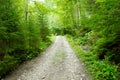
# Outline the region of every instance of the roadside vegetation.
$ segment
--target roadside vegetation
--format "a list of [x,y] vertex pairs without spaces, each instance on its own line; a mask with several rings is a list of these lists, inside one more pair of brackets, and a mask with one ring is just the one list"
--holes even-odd
[[10,70],[14,69],[14,66],[36,56],[48,46],[54,38],[53,36],[51,38],[51,35],[68,35],[68,39],[72,45],[76,52],[79,58],[81,57],[81,59],[85,62],[88,67],[88,71],[92,74],[95,80],[120,80],[120,25],[120,0],[0,0],[0,12],[1,10],[0,17],[0,78],[10,71]]
[[72,47],[80,61],[81,61],[86,64],[84,65],[88,68],[85,69],[87,69],[87,73],[93,77],[93,80],[118,80],[120,79],[119,74],[119,72],[117,70],[118,66],[114,65],[112,65],[109,61],[104,59],[105,60],[99,60],[97,55],[95,54],[91,51],[87,51],[82,48],[82,44],[81,46],[78,41],[77,41],[73,38],[71,36],[67,36],[67,38]]
[[[61,26],[63,26],[58,30],[56,30],[57,33],[60,29],[62,31],[58,33],[62,35],[70,35],[69,39],[70,38],[72,38],[74,45],[76,49],[77,55],[80,57],[84,56],[85,62],[88,67],[89,69],[90,67],[91,73],[91,74],[95,75],[93,76],[95,80],[120,80],[120,56],[120,25],[120,17],[119,13],[120,9],[119,7],[120,1],[118,0],[79,0],[70,0],[72,1],[66,0],[57,0],[55,1],[54,1],[57,5],[56,11],[60,10],[59,11],[59,22],[61,22]],[[80,51],[81,47],[88,52]]]
[[21,63],[27,60],[31,59],[36,56],[42,51],[46,48],[47,48],[50,43],[51,45],[51,41],[49,37],[47,36],[50,36],[49,32],[50,32],[48,28],[48,23],[47,18],[48,8],[43,5],[42,3],[38,2],[33,3],[28,1],[29,0],[0,0],[0,37],[0,78],[7,74],[7,73],[11,71]]

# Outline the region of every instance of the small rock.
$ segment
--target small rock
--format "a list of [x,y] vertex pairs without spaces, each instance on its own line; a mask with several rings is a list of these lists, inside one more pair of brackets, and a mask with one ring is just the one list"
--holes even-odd
[[80,80],[83,80],[81,77]]
[[85,77],[85,74],[80,75],[83,77]]
[[46,77],[47,76],[43,76],[42,79],[45,79]]

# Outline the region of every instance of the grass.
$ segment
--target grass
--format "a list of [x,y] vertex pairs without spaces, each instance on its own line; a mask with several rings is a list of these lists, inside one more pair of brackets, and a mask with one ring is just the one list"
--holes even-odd
[[93,80],[120,80],[119,75],[118,77],[119,73],[118,71],[117,73],[117,66],[113,65],[112,65],[106,60],[101,60],[97,59],[97,55],[92,53],[93,52],[88,52],[83,50],[79,44],[78,45],[77,40],[76,42],[73,38],[67,37],[67,38],[71,45],[74,51],[75,51],[78,58],[85,63],[88,71],[88,74],[91,74],[93,76]]
[[57,51],[53,59],[53,63],[54,65],[58,65],[62,63],[63,63],[64,59],[66,55],[65,52],[64,52],[60,50],[61,51]]
[[53,43],[55,40],[55,35],[51,34],[52,35],[48,37]]

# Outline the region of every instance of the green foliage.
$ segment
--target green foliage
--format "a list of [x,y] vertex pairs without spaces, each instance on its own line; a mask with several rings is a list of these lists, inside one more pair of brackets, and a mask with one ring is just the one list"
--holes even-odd
[[[13,69],[14,65],[15,66],[17,62],[17,59],[16,61],[14,57],[9,55],[5,55],[3,61],[0,61],[0,75],[4,75],[7,74],[5,73]],[[1,79],[1,76],[0,77]]]
[[[50,44],[51,42],[48,36],[50,36],[50,33],[58,35],[62,35],[67,34],[71,35],[75,38],[76,44],[87,46],[89,46],[92,53],[85,53],[85,52],[81,50],[84,55],[79,54],[79,46],[75,47],[78,49],[78,56],[80,55],[90,64],[94,63],[93,67],[99,65],[96,70],[98,70],[98,72],[95,77],[97,79],[103,79],[105,78],[109,80],[114,80],[118,78],[112,76],[116,76],[115,71],[116,73],[116,67],[111,67],[105,62],[107,61],[111,63],[114,65],[115,64],[119,64],[120,62],[120,58],[119,60],[120,54],[120,25],[120,7],[119,9],[120,0],[45,0],[45,3],[37,2],[38,1],[32,2],[28,0],[0,0],[0,12],[1,10],[0,19],[0,76],[6,73],[12,66],[18,62],[21,62],[36,56]],[[101,67],[106,67],[106,72],[103,71]],[[106,61],[96,61],[94,60],[99,60],[97,59],[104,60],[105,59]],[[98,68],[101,68],[100,72],[99,72]],[[112,77],[108,78],[111,74]],[[93,68],[93,72],[95,72],[94,70]],[[113,71],[110,70],[113,69]],[[7,66],[9,67],[4,67]]]
[[111,63],[119,64],[120,63],[120,59],[117,57],[120,57],[120,32],[119,34],[120,30],[120,17],[119,13],[120,14],[119,10],[120,10],[119,6],[120,2],[119,0],[80,0],[70,1],[66,0],[62,3],[58,0],[56,0],[55,3],[58,4],[56,9],[61,11],[59,11],[60,24],[63,26],[61,30],[59,31],[63,31],[63,34],[68,34],[73,36],[78,40],[76,41],[80,43],[79,44],[92,46],[91,49],[97,55],[99,59],[103,59],[107,58]]
[[48,8],[43,4],[39,2],[32,3],[27,0],[4,0],[0,0],[0,9],[1,13],[0,18],[0,78],[14,68],[15,65],[20,63],[24,61],[32,58],[36,56],[48,46],[51,42],[49,38],[48,38],[50,31],[49,33],[48,24],[48,20],[47,16],[48,12]]
[[[69,24],[69,21],[70,17],[74,19],[71,20],[76,20],[74,21],[79,23],[75,24],[77,23],[70,23],[73,27],[72,26],[73,32],[67,34],[72,35],[77,43],[74,44],[78,45],[77,44],[84,46],[89,46],[91,52],[89,53],[83,52],[82,50],[80,51],[79,52],[80,47],[78,47],[80,46],[75,47],[78,56],[83,57],[85,60],[88,67],[94,67],[92,68],[91,69],[94,75],[95,80],[117,80],[117,75],[120,70],[117,71],[116,66],[115,68],[114,65],[117,65],[120,63],[120,58],[119,60],[120,54],[120,33],[119,35],[120,29],[120,19],[119,11],[120,9],[118,5],[120,4],[120,1],[118,0],[80,0],[82,1],[74,2],[72,3],[77,6],[75,6],[71,8],[73,12],[70,13],[73,15],[79,16],[78,17],[78,18],[70,16],[69,18],[68,16],[65,22]],[[69,6],[73,6],[71,3],[71,5],[68,4]],[[77,14],[75,13],[79,13],[80,14],[75,15]],[[69,12],[68,10],[67,14]],[[112,65],[113,65],[113,67],[111,67]],[[120,67],[119,65],[118,69]],[[93,53],[95,54],[90,54]],[[99,72],[94,72],[97,71]],[[65,24],[64,26],[66,26]],[[105,68],[105,72],[104,70]],[[112,70],[113,68],[113,72]],[[82,5],[79,5],[80,4]],[[80,16],[80,19],[79,17]],[[101,61],[98,61],[99,60]],[[92,66],[89,66],[90,65]]]
[[87,52],[83,50],[79,44],[79,43],[76,42],[73,38],[69,37],[68,36],[68,40],[72,46],[77,55],[77,57],[85,63],[87,67],[88,71],[88,73],[92,75],[93,76],[93,80],[119,80],[119,74],[120,74],[117,70],[117,66],[113,65],[110,64],[107,60],[103,60],[101,61],[97,59],[97,55],[90,52]]

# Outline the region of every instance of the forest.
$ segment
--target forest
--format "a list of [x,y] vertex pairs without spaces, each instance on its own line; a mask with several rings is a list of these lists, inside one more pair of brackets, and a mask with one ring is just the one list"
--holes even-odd
[[69,42],[76,53],[77,57],[81,59],[86,65],[88,70],[88,74],[94,75],[93,76],[94,80],[120,80],[120,0],[0,0],[0,78],[4,77],[7,73],[13,70],[19,65],[25,61],[29,60],[35,57],[40,54],[40,52],[44,51],[52,42],[52,37],[57,35],[66,36]]

